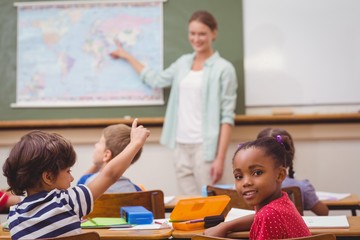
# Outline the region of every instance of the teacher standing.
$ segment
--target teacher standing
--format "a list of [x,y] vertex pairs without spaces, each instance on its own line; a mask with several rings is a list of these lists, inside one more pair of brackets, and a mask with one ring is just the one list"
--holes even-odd
[[171,148],[175,148],[175,154],[174,161],[180,194],[187,195],[199,195],[203,185],[216,184],[223,176],[224,164],[234,122],[237,92],[237,79],[234,66],[228,61],[221,57],[219,53],[213,49],[213,43],[217,36],[217,23],[214,17],[207,11],[197,11],[190,17],[188,27],[188,38],[194,52],[183,55],[163,71],[157,72],[145,66],[123,49],[120,43],[116,41],[117,49],[110,54],[114,58],[121,58],[127,60],[138,73],[144,82],[154,88],[171,87],[160,143]]

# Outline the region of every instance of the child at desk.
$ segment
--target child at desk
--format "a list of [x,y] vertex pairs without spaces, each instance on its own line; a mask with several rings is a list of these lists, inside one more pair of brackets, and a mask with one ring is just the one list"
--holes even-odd
[[295,149],[293,139],[289,132],[283,129],[279,128],[265,128],[258,134],[257,138],[268,137],[275,137],[278,135],[282,136],[284,140],[283,143],[286,150],[286,161],[287,161],[286,165],[288,168],[288,175],[282,183],[282,187],[298,186],[301,190],[303,201],[304,210],[310,210],[317,215],[328,215],[329,211],[328,207],[324,203],[320,201],[316,194],[315,188],[313,186],[308,180],[298,180],[294,178],[293,162],[295,154]]
[[143,125],[137,126],[137,118],[132,122],[131,140],[127,147],[103,168],[97,177],[86,186],[80,185],[69,188],[73,178],[71,174],[71,167],[76,163],[76,154],[70,141],[58,134],[39,131],[33,131],[25,135],[21,139],[12,149],[3,166],[3,171],[11,191],[18,195],[26,195],[23,201],[11,207],[8,219],[8,224],[12,239],[35,239],[74,235],[81,233],[80,222],[81,218],[92,211],[94,201],[102,195],[126,170],[135,156],[142,147],[150,133]]
[[[130,142],[130,138],[131,128],[124,124],[114,124],[107,127],[103,129],[102,134],[99,140],[95,145],[93,155],[93,163],[90,167],[79,180],[76,184],[84,184],[86,185],[91,182],[108,163],[116,156],[125,149]],[[122,176],[105,192],[109,193],[126,192],[131,192],[142,191],[141,187],[131,182],[128,178]],[[140,158],[142,151],[142,147],[136,154],[131,163],[133,164]]]
[[255,215],[250,215],[227,222],[223,222],[216,226],[206,230],[203,234],[221,237],[225,237],[228,232],[250,230],[250,234],[249,239],[255,240],[282,239],[298,237],[310,236],[311,234],[301,216],[289,198],[286,192],[281,191],[281,184],[286,176],[286,153],[282,138],[279,134],[276,140],[272,137],[266,137],[258,139],[254,141],[245,143],[240,145],[235,153],[233,160],[233,172],[235,180],[235,186],[238,194],[244,198],[245,202],[255,208]]

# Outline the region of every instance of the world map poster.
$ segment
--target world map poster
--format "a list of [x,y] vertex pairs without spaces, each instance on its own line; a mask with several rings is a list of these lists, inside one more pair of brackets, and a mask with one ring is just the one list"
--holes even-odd
[[121,42],[122,47],[145,65],[157,71],[163,70],[163,9],[162,2],[88,2],[80,3],[52,2],[42,2],[42,4],[18,3],[17,54],[17,91],[15,107],[46,107],[101,106],[152,105],[159,105],[164,103],[162,89],[153,89],[142,82],[139,76],[128,62],[122,59],[113,59],[109,54],[116,49],[115,39]]

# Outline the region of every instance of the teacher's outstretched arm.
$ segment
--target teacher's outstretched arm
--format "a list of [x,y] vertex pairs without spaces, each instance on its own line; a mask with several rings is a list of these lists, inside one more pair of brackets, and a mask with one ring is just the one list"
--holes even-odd
[[141,63],[133,56],[126,51],[125,50],[118,39],[114,39],[115,44],[117,47],[117,49],[109,54],[109,55],[115,59],[121,58],[129,62],[137,73],[140,74],[142,70],[143,70],[145,66]]

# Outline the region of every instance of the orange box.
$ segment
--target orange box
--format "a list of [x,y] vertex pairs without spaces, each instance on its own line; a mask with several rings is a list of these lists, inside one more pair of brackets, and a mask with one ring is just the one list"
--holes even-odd
[[[226,195],[219,195],[215,196],[212,196],[197,198],[181,199],[176,205],[174,209],[170,215],[170,220],[174,229],[181,230],[189,230],[204,229],[204,222],[200,220],[203,219],[204,217],[211,216],[220,215],[230,201],[230,197]],[[201,221],[191,223],[190,220],[199,220]]]

